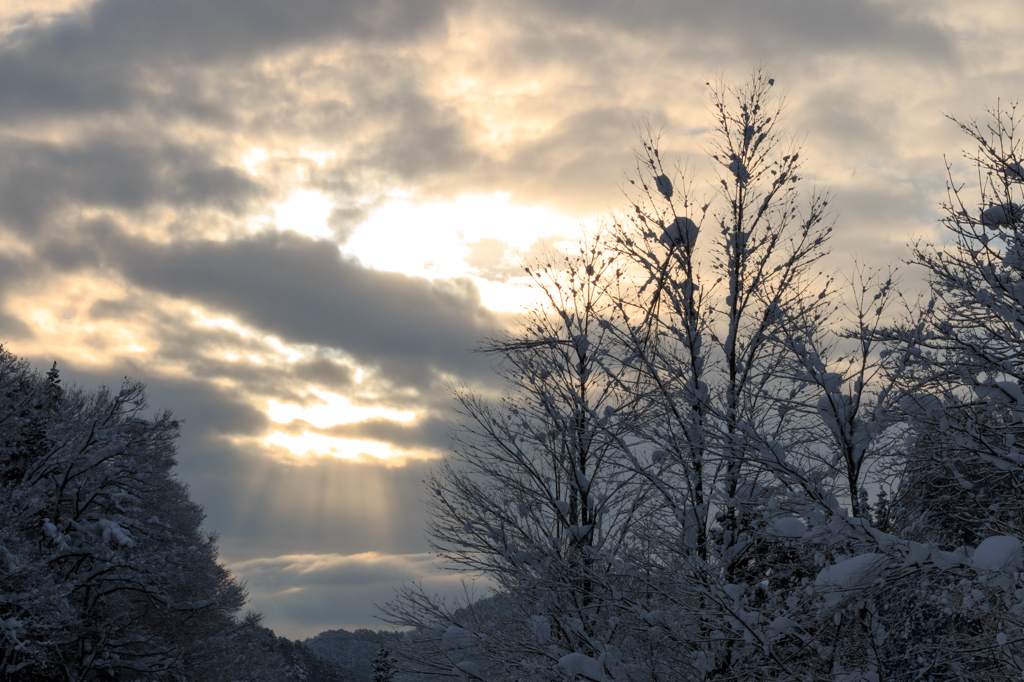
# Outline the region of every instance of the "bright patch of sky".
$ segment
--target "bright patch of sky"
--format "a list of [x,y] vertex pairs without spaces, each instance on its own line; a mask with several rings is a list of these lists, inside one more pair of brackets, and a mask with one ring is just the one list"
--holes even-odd
[[[483,305],[495,311],[516,312],[539,301],[539,294],[532,289],[520,266],[520,254],[528,252],[542,242],[552,243],[579,234],[580,219],[541,205],[526,206],[512,202],[510,192],[460,196],[455,200],[426,202],[413,200],[408,192],[396,191],[357,228],[340,248],[343,254],[356,257],[364,265],[374,269],[433,279],[470,278],[479,290]],[[271,206],[269,212],[250,221],[250,230],[273,228],[295,232],[317,239],[332,239],[334,235],[328,223],[335,204],[330,196],[315,190],[301,188],[292,191],[284,201]],[[286,158],[253,145],[241,158],[249,174],[264,175],[270,160]],[[336,157],[335,152],[302,150],[298,157],[319,166]],[[307,165],[299,164],[295,168],[296,178],[301,184],[309,180]]]
[[260,165],[269,159],[269,154],[265,149],[257,147],[250,147],[248,151],[243,155],[242,160],[250,174],[257,174]]
[[[304,353],[295,348],[284,345],[278,338],[271,336],[263,336],[227,317],[219,316],[212,316],[200,308],[194,306],[187,309],[192,317],[193,324],[199,327],[214,327],[233,332],[243,339],[257,339],[274,351],[279,355],[270,359],[276,361],[283,359],[287,362],[294,362],[304,357]],[[265,362],[267,358],[249,354],[247,356],[251,361],[259,363]],[[234,360],[243,356],[238,353],[225,353],[224,357]]]
[[370,459],[387,460],[400,458],[404,453],[394,450],[389,444],[375,441],[337,438],[308,432],[298,435],[293,435],[277,432],[263,439],[265,444],[281,447],[300,457],[319,456],[327,455],[358,462]]
[[[357,405],[346,397],[326,391],[311,388],[310,392],[323,402],[307,406],[270,400],[266,408],[268,416],[275,422],[286,424],[296,420],[302,420],[318,428],[323,428],[375,419],[384,419],[408,424],[417,417],[414,411],[396,410],[381,406]],[[341,438],[307,431],[300,434],[290,434],[276,432],[263,439],[264,444],[282,447],[298,457],[328,455],[354,461],[363,461],[368,458],[397,461],[409,453],[398,451],[385,442]]]
[[289,230],[315,238],[329,239],[333,235],[327,223],[333,208],[333,202],[329,197],[318,191],[300,189],[292,193],[287,200],[273,207],[273,222],[279,230]]
[[46,23],[65,14],[85,10],[89,5],[94,4],[96,0],[4,0],[0,5],[0,35],[16,39],[18,31],[30,26]]
[[324,402],[304,407],[296,404],[284,403],[274,400],[269,401],[267,412],[271,419],[280,423],[287,423],[297,419],[301,419],[319,428],[325,428],[340,424],[353,423],[370,419],[385,419],[401,422],[409,422],[415,419],[416,412],[395,410],[380,406],[354,405],[347,397],[326,391],[311,389],[310,391]]
[[[426,202],[420,203],[399,196],[387,202],[358,227],[341,249],[345,254],[357,257],[366,267],[434,279],[469,277],[479,288],[484,305],[493,310],[516,312],[535,299],[536,293],[529,290],[518,262],[518,253],[524,253],[541,241],[572,237],[578,233],[580,220],[543,206],[523,206],[511,202],[509,192],[497,192],[492,194],[462,196],[453,201]],[[504,248],[490,249],[490,255],[482,261],[474,258],[472,264],[466,261],[474,252],[473,246],[485,240],[499,242]]]
[[[327,195],[319,191],[299,188],[292,191],[285,200],[271,206],[269,212],[249,221],[250,230],[258,230],[272,225],[281,230],[290,230],[313,238],[328,239],[332,237],[332,232],[328,226],[328,221],[335,202]],[[268,170],[267,162],[287,160],[293,163],[294,177],[300,184],[309,180],[309,161],[321,168],[327,161],[336,157],[336,153],[331,151],[301,150],[297,158],[273,154],[263,147],[251,146],[242,157],[242,163],[250,174],[258,176],[266,174]],[[303,161],[295,163],[296,158]]]

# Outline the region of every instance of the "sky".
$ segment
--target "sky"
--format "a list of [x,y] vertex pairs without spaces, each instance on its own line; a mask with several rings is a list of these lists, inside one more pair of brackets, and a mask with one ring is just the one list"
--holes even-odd
[[117,386],[124,375],[147,382],[153,409],[170,408],[183,420],[178,473],[218,534],[221,558],[249,586],[251,604],[277,633],[295,639],[333,628],[382,627],[374,607],[409,579],[446,594],[460,591],[460,578],[434,564],[424,534],[422,477],[448,449],[452,384],[498,396],[490,358],[471,351],[536,299],[519,267],[519,258],[573,238],[619,211],[641,119],[664,131],[662,146],[693,166],[698,182],[713,176],[704,156],[710,121],[705,83],[722,74],[735,83],[763,64],[786,99],[786,127],[803,143],[807,183],[833,189],[838,216],[829,265],[900,263],[912,238],[940,239],[938,203],[945,197],[945,158],[969,178],[961,153],[968,141],[946,115],[969,119],[1024,94],[1018,36],[1024,5],[1011,0],[971,4],[949,0],[518,0],[6,0],[0,4],[0,343],[45,370],[56,360],[66,383]]

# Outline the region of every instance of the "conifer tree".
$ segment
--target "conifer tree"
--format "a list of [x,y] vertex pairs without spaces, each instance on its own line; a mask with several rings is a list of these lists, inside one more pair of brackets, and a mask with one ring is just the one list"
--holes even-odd
[[62,387],[56,365],[42,377],[0,346],[0,680],[199,679],[211,681],[274,679],[277,664],[273,650],[260,644],[263,638],[258,615],[236,616],[246,601],[245,590],[218,561],[215,536],[202,531],[203,512],[173,473],[179,424],[168,411],[145,417],[146,396],[143,384],[126,380],[116,394],[103,387],[93,391]]
[[386,646],[382,645],[373,660],[373,682],[393,682],[394,678],[393,661],[390,652]]

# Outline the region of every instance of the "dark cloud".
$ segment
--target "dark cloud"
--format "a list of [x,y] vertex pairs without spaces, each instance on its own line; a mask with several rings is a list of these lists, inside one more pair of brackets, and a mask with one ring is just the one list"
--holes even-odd
[[[83,312],[89,322],[98,323],[130,320],[144,330],[156,345],[148,351],[163,363],[176,363],[186,375],[202,382],[221,383],[226,380],[236,387],[231,399],[252,402],[272,399],[301,406],[315,405],[324,402],[311,389],[317,389],[343,395],[356,395],[367,390],[373,393],[372,405],[387,405],[400,409],[419,409],[435,401],[421,396],[412,396],[401,386],[397,390],[385,380],[376,382],[371,376],[366,385],[357,386],[355,380],[356,370],[350,362],[325,349],[304,347],[305,357],[285,361],[279,349],[260,335],[222,326],[196,323],[182,317],[180,311],[166,310],[160,305],[155,305],[151,295],[143,290],[119,299],[99,299]],[[137,368],[140,377],[152,374],[147,368],[129,364],[132,373]],[[415,436],[394,440],[408,447],[415,446]],[[130,358],[111,358],[111,364],[131,362]],[[425,447],[436,446],[435,440]]]
[[291,47],[335,40],[384,43],[404,41],[443,25],[450,0],[348,0],[337,2],[298,0],[284,4],[270,0],[167,0],[159,2],[136,2],[132,0],[99,0],[83,11],[72,13],[45,24],[22,29],[0,49],[0,116],[6,117],[45,113],[124,110],[138,103],[151,85],[183,64],[200,65],[228,62],[242,62]]
[[[306,405],[320,400],[308,391],[311,387],[341,393],[352,387],[354,369],[346,363],[317,355],[288,362],[284,361],[279,350],[262,337],[217,325],[201,324],[181,315],[181,311],[154,304],[153,296],[145,292],[133,292],[122,298],[96,300],[86,310],[78,311],[89,323],[103,324],[130,321],[130,325],[151,339],[149,352],[161,362],[178,365],[186,375],[211,385],[228,380],[235,388],[233,399],[251,402],[273,398],[280,401]],[[137,377],[151,376],[152,371],[133,362],[130,357],[110,357],[110,365],[126,364],[131,373],[138,372]]]
[[[316,131],[320,140],[330,140],[346,146],[346,135],[360,138],[340,160],[311,170],[311,185],[343,199],[364,195],[376,185],[383,189],[399,185],[447,185],[439,194],[459,194],[465,187],[451,185],[451,178],[476,173],[487,157],[474,147],[467,134],[473,123],[425,92],[426,83],[408,77],[409,62],[403,60],[370,56],[369,60],[378,65],[371,79],[362,73],[353,74],[333,97],[346,99],[345,103],[332,101],[312,103],[299,99],[277,103],[270,118],[253,122],[253,128],[269,128],[301,121],[306,129]],[[343,234],[352,227],[352,221],[365,217],[365,210],[343,205],[333,218]]]
[[[11,254],[0,253],[0,291],[21,281],[32,273],[34,269],[33,264],[30,259]],[[0,239],[14,241],[13,235],[4,235],[0,230]]]
[[110,232],[98,236],[105,261],[138,285],[175,297],[189,299],[237,317],[245,323],[290,342],[342,349],[361,363],[381,368],[385,377],[398,384],[429,387],[440,370],[465,377],[490,373],[488,361],[469,352],[483,337],[500,327],[502,320],[481,306],[476,288],[468,281],[438,282],[397,274],[368,270],[341,256],[336,245],[291,234],[266,231],[245,239],[224,242],[200,241],[163,245]]
[[345,388],[351,387],[353,380],[354,372],[351,367],[326,358],[303,359],[293,365],[293,370],[296,376],[309,384],[325,389],[339,392]]
[[[419,582],[425,590],[446,595],[451,600],[464,596],[462,577],[435,565],[435,559],[429,554],[409,554],[393,555],[370,553],[357,555],[323,554],[281,556],[232,564],[232,570],[246,580],[253,602],[265,616],[265,621],[279,633],[293,638],[309,636],[328,629],[369,627],[375,629],[384,627],[377,605],[393,599],[395,586],[414,581]],[[479,595],[488,594],[489,584],[484,581],[468,584],[469,589]]]
[[401,180],[418,180],[426,175],[432,175],[444,172],[463,171],[472,166],[479,156],[464,137],[464,123],[452,114],[441,110],[431,101],[417,93],[398,93],[398,97],[389,97],[382,103],[391,114],[392,122],[390,132],[374,142],[372,153],[376,165]]
[[0,220],[26,231],[36,231],[49,220],[55,211],[68,206],[141,210],[156,204],[171,205],[180,210],[198,206],[208,206],[240,213],[251,200],[261,194],[261,187],[245,174],[219,164],[200,148],[169,143],[159,144],[112,134],[110,138],[95,138],[84,143],[66,144],[21,140],[14,138],[0,139]]
[[[101,259],[96,243],[75,232],[61,230],[59,222],[40,224],[41,220],[33,215],[32,222],[19,222],[17,216],[4,215],[0,208],[0,219],[15,223],[23,230],[22,235],[38,239],[32,258],[33,269],[27,273],[20,283],[31,285],[31,280],[35,278],[41,279],[58,274],[70,274],[86,268],[94,267]],[[37,225],[37,229],[29,229],[33,223]]]
[[[743,0],[691,0],[684,2],[669,0],[652,0],[640,3],[623,3],[612,0],[570,0],[565,2],[543,4],[541,11],[554,15],[558,23],[569,21],[598,25],[600,29],[660,37],[668,54],[680,51],[693,52],[709,45],[730,48],[747,59],[756,59],[857,52],[867,50],[878,53],[894,53],[927,63],[948,62],[955,52],[947,32],[941,25],[929,21],[913,3],[880,3],[867,0],[773,0],[762,2]],[[728,54],[719,57],[724,63],[735,55]]]
[[333,209],[328,219],[328,227],[331,229],[337,243],[342,244],[346,242],[351,236],[359,225],[369,217],[369,211],[363,207],[357,206],[346,206]]
[[302,420],[295,420],[281,427],[284,431],[297,434],[308,432],[335,438],[379,441],[387,443],[401,449],[433,450],[441,454],[447,451],[451,441],[451,422],[435,417],[429,417],[409,423],[404,423],[382,418],[325,427],[317,427]]
[[0,345],[15,340],[26,340],[31,339],[34,335],[30,327],[17,318],[4,313],[0,313]]
[[[212,463],[211,457],[229,457],[231,453],[218,451],[216,444],[230,436],[255,436],[265,433],[272,423],[264,413],[236,391],[218,386],[202,377],[176,379],[155,377],[147,373],[144,364],[133,366],[126,363],[120,367],[129,377],[147,382],[150,406],[155,410],[170,409],[184,425],[180,461],[183,467],[191,471],[195,466]],[[67,375],[76,382],[83,374],[72,369]],[[117,382],[107,381],[108,385],[119,385],[119,377]],[[96,385],[90,380],[86,386]]]

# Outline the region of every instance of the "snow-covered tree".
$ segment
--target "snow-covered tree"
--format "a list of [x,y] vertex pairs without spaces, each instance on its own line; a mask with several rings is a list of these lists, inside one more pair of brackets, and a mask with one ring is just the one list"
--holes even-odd
[[697,198],[687,170],[668,167],[656,136],[644,128],[626,214],[573,255],[529,267],[550,305],[528,313],[521,330],[491,342],[509,391],[499,402],[460,391],[463,415],[453,453],[429,479],[434,550],[462,570],[490,578],[497,596],[454,608],[415,588],[405,588],[385,611],[394,624],[418,628],[397,651],[407,670],[491,680],[886,680],[1019,679],[1024,666],[1024,561],[1019,443],[1024,435],[1024,235],[1024,197],[1013,110],[997,112],[991,127],[962,126],[979,145],[980,201],[972,203],[952,180],[944,224],[956,240],[950,247],[917,246],[914,260],[929,272],[934,298],[920,306],[905,302],[893,272],[860,266],[842,283],[816,270],[831,229],[827,193],[799,200],[801,157],[777,125],[783,109],[767,74],[757,72],[739,88],[712,87],[715,127],[707,147],[718,178],[707,200]]
[[372,678],[373,682],[393,682],[394,678],[394,661],[387,647],[382,645],[372,661],[373,667],[373,674]]
[[146,419],[146,398],[143,384],[126,380],[117,393],[61,388],[56,365],[43,377],[0,346],[0,667],[0,679],[63,680],[122,679],[258,680],[266,677],[274,659],[270,648],[259,645],[261,631],[256,614],[238,620],[235,615],[246,601],[245,591],[218,561],[215,537],[202,531],[203,510],[188,498],[187,488],[172,475],[179,424],[168,411]]
[[[581,651],[596,657],[616,640],[616,616],[620,594],[634,583],[606,578],[615,569],[600,557],[629,555],[626,545],[637,540],[632,526],[643,521],[650,497],[642,480],[622,467],[623,443],[631,438],[622,425],[635,422],[621,417],[633,411],[614,334],[610,330],[610,291],[621,278],[615,271],[616,255],[604,252],[600,238],[585,241],[576,253],[542,259],[527,268],[549,305],[528,312],[517,332],[494,339],[484,348],[500,359],[498,370],[511,390],[495,404],[464,390],[455,394],[463,417],[451,457],[443,461],[427,480],[431,518],[429,536],[438,555],[469,572],[486,575],[506,595],[501,610],[473,605],[459,611],[410,586],[385,609],[394,623],[419,627],[422,639],[410,638],[395,652],[415,662],[419,671],[489,675],[496,671],[549,668],[553,650]],[[479,647],[483,638],[502,646]]]
[[912,323],[892,330],[891,338],[912,369],[904,380],[903,403],[908,427],[901,484],[890,515],[895,533],[958,555],[969,570],[927,571],[915,588],[912,605],[896,612],[914,629],[894,637],[907,654],[903,666],[909,670],[927,665],[936,677],[959,678],[983,675],[997,679],[1018,679],[1024,666],[1021,647],[1024,599],[1019,572],[1024,566],[1019,550],[1024,533],[1024,505],[1021,501],[1022,463],[1017,445],[1024,436],[1024,392],[1024,259],[1024,227],[1019,120],[1015,105],[990,111],[987,123],[954,121],[976,147],[966,154],[974,182],[959,181],[952,163],[947,163],[948,180],[942,222],[949,240],[941,245],[915,243],[912,261],[926,270],[933,299]]
[[[839,504],[854,517],[868,514],[861,496],[872,463],[889,450],[896,397],[879,383],[884,373],[874,335],[892,292],[891,278],[863,272],[849,282],[845,302],[834,295],[832,278],[814,272],[832,230],[827,193],[812,193],[806,205],[799,203],[801,157],[779,128],[782,107],[769,76],[758,71],[741,88],[716,87],[711,96],[716,125],[709,152],[719,177],[711,201],[696,199],[686,173],[667,169],[655,135],[642,137],[631,209],[619,224],[617,247],[642,273],[636,293],[619,299],[624,340],[649,419],[637,432],[651,456],[634,460],[631,467],[658,489],[664,503],[648,544],[659,548],[634,559],[663,598],[685,605],[656,637],[667,642],[662,663],[679,674],[720,679],[794,675],[807,644],[791,634],[806,600],[806,582],[819,572],[822,562],[806,543],[793,541],[806,532],[810,514],[831,514]],[[848,327],[837,329],[832,318],[840,308]]]
[[[772,80],[759,72],[738,91],[720,87],[712,92],[718,120],[714,160],[722,169],[719,209],[693,202],[686,181],[665,171],[654,137],[644,136],[631,217],[614,225],[605,238],[583,244],[578,255],[527,267],[551,305],[529,313],[518,335],[496,340],[488,349],[500,353],[510,392],[497,407],[471,394],[458,395],[466,418],[457,438],[455,453],[427,483],[433,494],[431,537],[440,556],[493,579],[510,596],[508,612],[482,623],[454,622],[449,611],[423,593],[408,588],[388,609],[394,623],[439,629],[430,661],[436,671],[467,670],[467,657],[481,675],[561,677],[569,669],[655,679],[664,674],[691,676],[703,668],[729,668],[729,656],[710,653],[701,642],[720,626],[700,623],[722,618],[711,606],[744,571],[754,552],[750,532],[768,501],[771,475],[761,465],[759,433],[749,432],[767,406],[778,407],[781,382],[796,369],[782,335],[784,322],[815,330],[826,304],[807,288],[810,268],[823,253],[828,233],[827,196],[812,196],[806,217],[797,217],[799,155],[776,130],[781,105],[771,96]],[[707,269],[697,261],[697,239],[705,223],[715,222],[702,239],[713,244]]]

